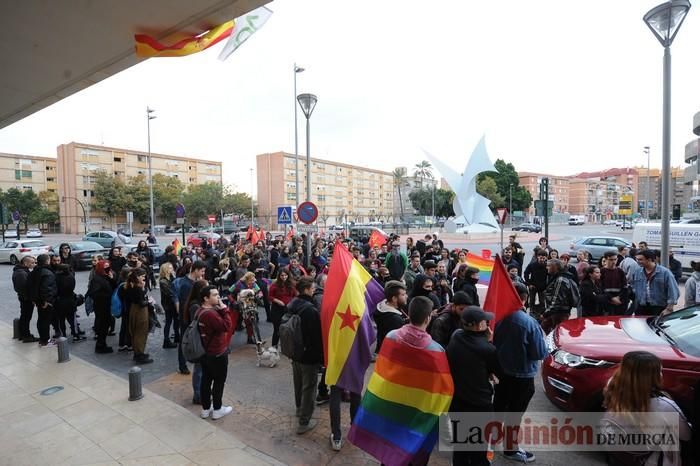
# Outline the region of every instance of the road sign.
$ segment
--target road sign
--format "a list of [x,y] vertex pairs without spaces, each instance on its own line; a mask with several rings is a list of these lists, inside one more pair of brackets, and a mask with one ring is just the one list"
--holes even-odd
[[178,217],[180,218],[176,218],[176,224],[178,224],[183,225],[185,220],[183,217]]
[[181,203],[177,203],[176,206],[175,210],[176,212],[176,218],[180,219],[185,217],[185,208],[183,204]]
[[281,225],[285,225],[292,224],[292,206],[280,206],[277,210],[277,224]]
[[133,211],[127,211],[126,214],[126,220],[129,224],[133,223]]
[[12,219],[16,222],[18,222],[20,219],[20,213],[18,210],[14,210],[12,214]]
[[209,223],[214,224],[216,221],[216,216],[214,215],[208,215],[208,219]]
[[300,233],[314,233],[318,231],[318,226],[314,225],[305,225],[301,224],[303,225],[298,225],[295,229]]
[[620,196],[620,201],[619,205],[618,214],[623,215],[632,215],[632,208],[633,196],[630,194],[624,194]]
[[508,211],[507,208],[497,208],[496,211],[497,211],[497,215],[499,219],[499,224],[504,225],[506,221],[508,215]]
[[316,205],[309,201],[307,201],[300,204],[297,209],[297,214],[300,221],[306,224],[310,224],[317,220],[318,214],[318,209]]
[[[536,211],[536,216],[545,216],[544,205],[545,201],[541,200],[535,200],[534,203]],[[549,216],[551,216],[554,202],[552,201],[547,201],[547,211]]]

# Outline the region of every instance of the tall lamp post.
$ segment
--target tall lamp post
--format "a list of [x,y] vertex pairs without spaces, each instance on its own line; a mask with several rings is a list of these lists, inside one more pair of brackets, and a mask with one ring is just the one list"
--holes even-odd
[[252,168],[250,169],[251,177],[251,230],[255,230],[254,222],[255,224],[254,210],[253,189],[254,189],[253,182],[254,179],[253,176],[254,169]]
[[509,213],[508,211],[509,217],[509,226],[512,227],[512,219],[513,215],[512,210],[512,193],[513,185],[511,182],[509,185]]
[[670,203],[671,168],[670,153],[671,95],[671,60],[670,47],[691,6],[689,0],[671,0],[649,10],[643,17],[644,21],[664,48],[663,63],[663,107],[662,152],[662,173],[663,177],[662,188],[661,213],[662,217],[661,224],[661,263],[664,267],[669,265]]
[[[311,173],[310,150],[310,118],[317,102],[317,96],[313,94],[305,93],[297,96],[297,99],[301,108],[306,118],[306,201],[311,201]],[[312,254],[311,247],[311,236],[310,232],[307,236],[307,257],[306,264],[309,268]]]
[[294,70],[294,127],[295,135],[294,133],[295,149],[295,195],[296,197],[295,202],[298,206],[299,202],[299,166],[298,143],[297,115],[297,74],[306,70],[302,67],[299,67],[295,62],[293,72]]
[[651,195],[650,190],[650,146],[644,146],[644,151],[647,156],[647,172],[646,201],[645,199],[646,207],[646,219],[648,223],[649,218],[650,212],[649,203]]
[[147,144],[148,148],[148,170],[149,186],[150,208],[150,228],[151,232],[155,235],[155,225],[154,204],[153,187],[152,168],[151,153],[150,130],[150,120],[157,118],[153,114],[156,110],[147,107],[147,126],[148,140]]

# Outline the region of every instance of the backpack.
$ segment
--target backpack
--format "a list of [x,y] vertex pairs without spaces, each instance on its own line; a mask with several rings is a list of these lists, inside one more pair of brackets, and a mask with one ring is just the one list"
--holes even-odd
[[200,313],[198,312],[183,333],[180,343],[182,352],[183,355],[188,362],[197,363],[206,355],[206,350],[203,343],[199,329],[199,322],[201,315],[210,309],[205,309]]
[[571,302],[570,304],[572,308],[577,308],[580,304],[581,301],[579,288],[577,284],[571,279],[567,278],[569,283],[569,285],[571,292],[570,297],[571,295]]
[[124,284],[122,283],[115,289],[112,295],[111,300],[111,313],[113,317],[117,318],[121,317],[123,311],[124,305],[122,297],[120,295],[121,290],[123,290]]
[[299,361],[303,358],[304,348],[303,336],[301,326],[301,318],[298,312],[292,312],[288,309],[282,317],[279,329],[279,335],[280,347],[282,354],[294,361]]

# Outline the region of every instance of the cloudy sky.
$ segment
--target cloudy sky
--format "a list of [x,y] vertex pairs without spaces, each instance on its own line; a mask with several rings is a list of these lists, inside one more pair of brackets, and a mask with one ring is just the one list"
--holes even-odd
[[[502,158],[513,163],[518,170],[559,174],[647,164],[642,147],[652,146],[652,166],[660,167],[662,48],[641,19],[657,1],[617,0],[558,1],[548,0],[456,1],[276,0],[268,6],[275,12],[267,24],[224,63],[217,59],[221,45],[191,57],[150,59],[0,131],[0,152],[55,156],[57,145],[74,141],[146,150],[146,105],[156,109],[158,118],[152,122],[152,151],[224,161],[224,181],[248,192],[255,154],[283,150],[293,152],[293,62],[307,68],[298,77],[298,92],[314,92],[320,99],[311,120],[311,155],[386,170],[422,161],[422,148],[460,168],[483,133],[492,159]],[[698,45],[700,40],[700,7],[692,8],[673,46],[673,77],[672,164],[682,165],[684,145],[692,139],[692,117],[700,108]],[[304,123],[300,111],[299,152],[305,154]]]

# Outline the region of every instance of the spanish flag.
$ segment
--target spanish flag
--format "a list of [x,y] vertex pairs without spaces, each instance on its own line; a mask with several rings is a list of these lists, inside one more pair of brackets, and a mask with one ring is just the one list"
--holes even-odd
[[371,276],[342,243],[337,240],[326,283],[321,308],[321,324],[324,347],[324,357],[326,368],[326,383],[361,394],[364,382],[364,376],[371,359],[371,345],[376,339],[376,333],[371,321],[371,314],[384,296],[382,287]]
[[184,56],[203,51],[208,48],[229,37],[233,30],[235,21],[231,20],[197,36],[188,37],[172,45],[164,45],[152,37],[144,34],[135,34],[136,48],[136,54],[140,57],[175,57]]

